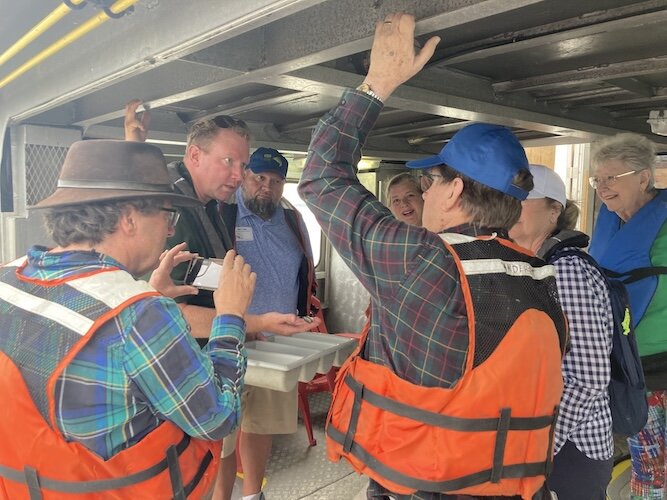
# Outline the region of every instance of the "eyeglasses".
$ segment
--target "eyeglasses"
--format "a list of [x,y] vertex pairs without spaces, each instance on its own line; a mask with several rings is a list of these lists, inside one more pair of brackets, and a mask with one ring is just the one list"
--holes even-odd
[[440,174],[436,174],[428,172],[422,172],[420,176],[420,184],[423,192],[427,190],[433,185],[435,179],[441,179],[441,182],[445,177]]
[[168,230],[174,230],[180,217],[180,213],[177,209],[164,207],[160,207],[159,210],[165,212],[170,213],[167,220],[168,224]]
[[233,128],[239,128],[247,131],[249,130],[247,124],[243,120],[237,119],[227,115],[217,115],[211,119],[217,127],[224,129]]
[[596,189],[602,185],[609,186],[613,185],[617,180],[617,179],[634,174],[641,170],[633,170],[627,172],[611,176],[604,176],[600,177],[594,176],[589,177],[589,183],[592,188]]
[[273,178],[260,174],[252,174],[252,178],[258,183],[263,185],[268,183],[270,188],[281,186],[285,183],[285,179],[281,179]]

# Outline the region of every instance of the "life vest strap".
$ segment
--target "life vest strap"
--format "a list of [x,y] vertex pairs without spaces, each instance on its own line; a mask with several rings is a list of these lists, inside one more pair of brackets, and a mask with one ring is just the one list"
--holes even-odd
[[42,500],[42,496],[39,481],[38,475],[36,469],[26,466],[24,469],[25,478],[27,483],[30,497],[30,500]]
[[[168,456],[171,449],[177,462],[177,458],[186,450],[191,440],[190,435],[184,435],[177,445],[170,447],[165,458],[151,467],[124,477],[109,479],[86,481],[65,481],[38,476],[37,470],[27,467],[23,470],[18,470],[0,464],[0,476],[15,482],[27,485],[30,490],[31,500],[41,498],[41,490],[45,489],[63,493],[77,494],[102,492],[108,490],[113,490],[141,483],[155,477],[166,469],[170,469],[170,478],[172,474]],[[204,472],[213,459],[212,453],[208,451],[204,457],[194,478],[185,488],[181,485],[183,496],[174,498],[182,499],[195,488],[203,476]],[[40,496],[33,496],[33,491],[35,487]]]
[[361,404],[365,397],[364,390],[364,386],[348,375],[346,378],[346,383],[350,380],[355,383],[352,384],[348,383],[348,385],[354,393],[354,399],[350,417],[350,421],[343,445],[344,452],[349,452],[351,448],[358,423],[359,416],[361,409]]
[[184,488],[186,496],[190,494],[196,488],[203,477],[209,466],[213,460],[213,455],[209,450],[205,455],[200,463],[196,472],[191,481]]
[[[345,384],[349,386],[355,395],[348,433],[353,438],[356,428],[362,400],[376,407],[394,414],[433,426],[450,429],[456,431],[484,432],[499,431],[503,415],[501,410],[501,417],[481,418],[464,418],[445,415],[413,407],[381,395],[364,386],[348,374],[345,378]],[[526,431],[537,430],[549,427],[553,428],[556,420],[556,414],[536,417],[508,417],[507,431]]]
[[546,474],[547,478],[551,473],[553,469],[553,450],[554,442],[555,426],[559,413],[559,406],[557,405],[554,409],[554,422],[550,428],[549,439],[549,446],[547,454]]
[[175,446],[171,445],[167,450],[166,454],[169,473],[173,496],[173,500],[186,500],[186,496],[184,491],[182,475],[178,461],[178,454]]
[[490,481],[492,483],[499,483],[502,477],[504,466],[504,456],[505,450],[511,418],[511,408],[503,408],[499,419],[498,420],[498,424],[494,449],[493,462]]
[[[356,442],[352,442],[349,453],[381,476],[393,482],[418,491],[437,492],[446,492],[455,491],[491,481],[493,469],[488,469],[446,481],[430,481],[409,476],[392,468],[378,460]],[[503,466],[500,475],[500,479],[518,479],[526,477],[544,476],[547,464],[546,462],[533,462],[529,463],[514,464]],[[327,436],[340,445],[344,443],[345,435],[329,424],[326,429]]]

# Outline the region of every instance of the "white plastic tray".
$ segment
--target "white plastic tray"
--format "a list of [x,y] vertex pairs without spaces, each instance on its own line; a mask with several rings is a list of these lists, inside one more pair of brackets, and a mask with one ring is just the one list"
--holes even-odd
[[299,381],[306,382],[312,380],[316,373],[327,373],[332,366],[340,366],[351,353],[357,344],[357,340],[326,334],[303,332],[289,337],[275,335],[264,341],[251,341],[246,343],[248,358],[248,366],[245,378],[245,384],[286,392],[292,390]]

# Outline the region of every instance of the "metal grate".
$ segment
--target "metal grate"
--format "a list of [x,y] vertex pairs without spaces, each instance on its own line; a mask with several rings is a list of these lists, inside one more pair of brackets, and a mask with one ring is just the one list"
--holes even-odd
[[31,206],[52,194],[55,190],[59,173],[69,147],[32,144],[26,144],[25,148],[26,166],[25,164],[26,180],[26,205]]

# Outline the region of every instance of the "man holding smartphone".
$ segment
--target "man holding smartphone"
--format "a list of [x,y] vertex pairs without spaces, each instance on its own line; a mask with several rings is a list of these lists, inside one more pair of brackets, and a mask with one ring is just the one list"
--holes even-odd
[[[201,350],[190,336],[189,327],[172,297],[197,291],[191,287],[174,285],[169,275],[174,264],[192,258],[182,244],[164,252],[166,238],[173,234],[182,210],[199,202],[173,191],[164,157],[156,146],[126,141],[90,140],[75,142],[68,151],[55,192],[32,208],[43,210],[47,235],[57,244],[54,248],[32,246],[25,256],[0,268],[0,393],[4,405],[0,428],[0,493],[3,498],[79,497],[94,498],[208,498],[215,482],[221,439],[237,426],[240,416],[240,398],[247,361],[244,345],[244,315],[253,293],[255,278],[248,265],[232,251],[226,255],[218,288],[226,293],[216,292],[208,346]],[[136,279],[155,268],[149,283]]]

